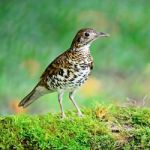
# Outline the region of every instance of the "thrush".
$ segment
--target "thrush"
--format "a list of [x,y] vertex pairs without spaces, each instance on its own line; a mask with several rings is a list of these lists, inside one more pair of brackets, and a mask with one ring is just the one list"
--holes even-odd
[[93,68],[93,59],[90,52],[90,46],[92,42],[101,37],[107,37],[108,35],[107,33],[101,32],[97,32],[96,30],[88,28],[86,28],[78,31],[74,38],[70,47],[70,48],[60,55],[50,63],[41,76],[39,81],[37,84],[29,94],[20,102],[18,106],[22,106],[24,108],[31,104],[33,102],[40,97],[44,95],[49,93],[56,92],[58,93],[58,99],[61,111],[62,118],[66,117],[64,111],[62,103],[63,97],[64,92],[67,91],[69,92],[69,99],[71,100],[77,111],[78,116],[82,116],[82,113],[74,99],[74,94],[76,90],[77,89],[87,80],[90,73]]

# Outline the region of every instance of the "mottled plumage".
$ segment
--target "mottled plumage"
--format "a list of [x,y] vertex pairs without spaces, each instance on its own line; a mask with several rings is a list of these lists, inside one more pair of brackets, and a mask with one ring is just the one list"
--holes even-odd
[[90,49],[89,48],[92,42],[98,38],[101,37],[108,36],[108,34],[101,32],[96,32],[95,30],[87,28],[88,29],[83,29],[78,32],[73,40],[73,41],[70,48],[62,54],[55,59],[46,69],[42,75],[41,74],[40,80],[33,90],[19,103],[19,106],[26,107],[38,98],[48,93],[54,92],[58,92],[58,98],[61,110],[62,116],[62,117],[66,117],[65,116],[62,104],[62,98],[64,91],[69,91],[69,97],[71,101],[72,101],[76,108],[79,116],[83,116],[79,108],[75,102],[73,96],[74,93],[76,89],[82,85],[87,79],[93,67],[93,59],[90,53]]

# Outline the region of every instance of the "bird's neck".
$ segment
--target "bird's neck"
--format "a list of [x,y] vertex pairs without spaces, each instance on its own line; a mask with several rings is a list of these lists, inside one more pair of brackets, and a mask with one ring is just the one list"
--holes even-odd
[[89,47],[90,49],[90,44],[87,44],[82,46],[76,45],[71,46],[71,48],[69,48],[73,51],[82,52],[88,52],[89,54],[90,50]]

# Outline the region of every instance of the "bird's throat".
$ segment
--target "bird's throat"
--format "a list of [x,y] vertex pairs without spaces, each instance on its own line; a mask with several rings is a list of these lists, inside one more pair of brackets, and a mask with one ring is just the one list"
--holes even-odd
[[76,45],[71,48],[73,51],[87,52],[89,52],[90,44],[88,44],[84,45],[80,46],[82,45]]

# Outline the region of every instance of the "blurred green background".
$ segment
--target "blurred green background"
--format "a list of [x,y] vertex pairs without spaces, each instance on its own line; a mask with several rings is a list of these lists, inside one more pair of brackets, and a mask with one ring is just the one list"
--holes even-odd
[[[108,38],[104,38],[96,41],[91,47],[91,52],[94,58],[94,70],[88,82],[76,94],[77,103],[82,107],[90,107],[102,104],[128,105],[130,104],[150,106],[150,37],[150,1],[146,0],[129,0],[123,1],[117,0],[111,1],[113,0],[90,0],[86,1],[76,0],[75,1],[71,0],[25,0],[1,0],[0,3],[0,114],[4,115],[22,112],[22,110],[17,108],[17,104],[34,86],[37,82],[41,73],[42,73],[47,65],[57,56],[65,50],[69,48],[73,38],[78,30],[82,28],[89,27],[93,28],[99,31],[103,31],[112,35]],[[56,93],[44,96],[34,103],[25,111],[31,113],[36,113],[55,112],[59,110]],[[66,94],[63,101],[65,109],[72,109],[73,107]]]

